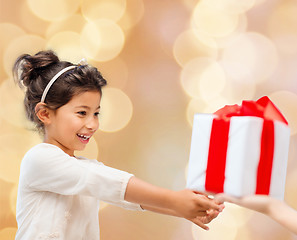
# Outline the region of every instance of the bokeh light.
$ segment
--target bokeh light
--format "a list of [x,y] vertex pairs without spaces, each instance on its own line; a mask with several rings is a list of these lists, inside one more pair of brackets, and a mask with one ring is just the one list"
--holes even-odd
[[59,32],[52,36],[47,42],[46,48],[54,50],[55,52],[59,52],[59,58],[68,61],[75,63],[79,62],[79,60],[83,58],[83,54],[80,47],[80,36],[78,33],[70,31],[66,31],[64,32]]
[[129,97],[122,91],[118,89],[114,88],[105,88],[103,91],[103,97],[101,101],[101,107],[100,114],[102,115],[100,118],[100,130],[108,132],[112,132],[117,131],[125,127],[129,122],[132,116],[133,110],[133,106],[131,101]]
[[217,9],[224,12],[231,14],[238,14],[243,13],[247,11],[253,7],[256,1],[257,0],[243,0],[239,1],[235,0],[225,0],[221,1],[211,0],[201,0],[201,3],[213,8]]
[[47,28],[49,24],[49,22],[44,19],[43,19],[32,13],[32,11],[29,6],[27,0],[22,0],[24,1],[18,1],[19,7],[19,13],[14,12],[14,14],[18,14],[18,16],[20,19],[19,26],[20,26],[29,34],[41,36],[43,37]]
[[216,59],[218,55],[218,52],[216,48],[212,48],[210,47],[199,39],[198,39],[196,34],[195,34],[194,30],[187,30],[179,35],[176,39],[173,50],[174,56],[177,62],[182,66],[183,66],[188,62],[193,59],[199,57],[207,57],[211,58]]
[[280,1],[277,8],[274,9],[268,20],[268,32],[276,44],[279,50],[283,53],[291,55],[297,53],[297,48],[296,44],[297,38],[297,31],[296,27],[297,17],[296,13],[297,9],[297,5],[295,1]]
[[[1,134],[0,139],[0,158],[2,161],[0,161],[0,178],[13,183],[18,183],[20,168],[20,164],[23,157],[26,152],[32,147],[40,142],[39,136],[35,133],[22,130],[16,133],[5,134]],[[15,151],[17,145],[18,147],[18,151]]]
[[210,230],[206,231],[200,228],[193,224],[192,227],[192,233],[195,240],[218,239],[227,240],[236,239],[236,235],[239,228],[245,225],[248,221],[252,213],[242,208],[232,204],[225,203],[225,208],[214,221],[209,224]]
[[232,45],[224,49],[222,60],[228,75],[232,76],[233,79],[241,81],[248,81],[261,82],[268,79],[275,72],[278,62],[278,56],[276,48],[272,41],[262,35],[258,33],[248,32],[250,33],[243,34],[234,41]]
[[198,32],[200,32],[203,34],[214,37],[223,37],[228,35],[232,33],[237,27],[239,20],[239,14],[229,14],[220,10],[199,2],[195,8],[193,12],[193,24]]
[[191,127],[193,124],[194,114],[197,113],[202,113],[205,108],[206,108],[207,104],[203,101],[199,99],[194,99],[194,98],[188,103],[187,110],[187,118],[188,122],[190,125]]
[[87,21],[86,20],[84,17],[78,14],[73,14],[75,15],[71,15],[70,17],[60,21],[55,21],[50,23],[46,31],[46,36],[48,39],[52,37],[55,34],[61,32],[70,31],[75,32],[80,34],[83,28]]
[[37,52],[45,49],[45,45],[46,43],[45,39],[39,36],[35,35],[25,35],[14,39],[7,47],[4,52],[3,57],[4,60],[3,63],[6,73],[8,76],[12,76],[12,71],[13,65],[16,59],[22,54],[33,54],[37,53]]
[[[18,179],[21,160],[28,149],[42,141],[37,132],[30,131],[34,125],[26,120],[23,107],[24,92],[12,81],[12,66],[18,56],[27,53],[31,55],[45,49],[53,49],[61,59],[77,63],[82,57],[98,69],[107,80],[108,86],[104,87],[98,133],[90,141],[84,150],[74,154],[100,161],[109,166],[125,170],[153,184],[176,190],[184,189],[190,148],[192,122],[195,113],[212,113],[227,104],[241,104],[242,100],[256,100],[265,94],[276,104],[288,120],[291,131],[291,138],[286,186],[285,201],[296,210],[297,194],[296,182],[297,168],[296,160],[297,119],[296,112],[297,98],[296,71],[297,57],[297,0],[280,1],[256,0],[202,0],[162,1],[126,0],[34,0],[10,1],[0,0],[0,33],[1,37],[0,54],[0,186],[1,190],[0,199],[0,239],[13,240],[17,225],[15,220]],[[142,213],[126,211],[101,201],[100,208],[101,239],[127,239],[131,240],[146,239],[162,240],[167,239],[215,240],[219,239],[250,240],[291,240],[296,239],[290,232],[266,216],[228,204],[223,212],[209,224],[211,230],[207,232],[185,220],[146,212]]]
[[207,74],[207,69],[214,64],[215,64],[215,60],[214,60],[210,58],[195,58],[187,63],[184,67],[181,72],[181,83],[183,88],[188,95],[194,98],[200,98],[201,91],[200,90],[200,82],[204,75],[202,74]]
[[201,76],[199,90],[200,88],[200,94],[199,94],[203,100],[208,101],[220,95],[224,88],[226,83],[226,76],[224,71],[220,64],[216,63],[218,62],[213,62],[206,68]]
[[81,34],[81,46],[84,53],[86,57],[99,61],[107,61],[112,59],[116,57],[121,51],[124,45],[125,39],[122,29],[115,23],[113,21],[109,20],[102,19],[87,23],[84,27]]
[[58,21],[66,18],[75,13],[79,7],[80,1],[81,0],[31,0],[27,0],[28,5],[33,13],[40,18],[47,21]]
[[[18,26],[11,23],[0,23],[0,34],[1,38],[0,51],[0,55],[1,59],[3,59],[3,55],[5,50],[12,40],[19,37],[23,35],[25,35],[25,31],[21,28]],[[4,80],[7,76],[4,70],[4,68],[3,64],[0,64],[0,82]]]
[[23,127],[28,126],[27,123],[25,115],[25,110],[23,104],[24,93],[23,92],[14,82],[12,79],[8,79],[1,83],[0,88],[0,107],[1,109],[0,114],[0,118],[1,118],[14,125],[18,127]]
[[115,22],[117,22],[123,15],[125,11],[126,7],[126,0],[99,0],[101,1],[95,0],[82,0],[81,5],[81,7],[82,13],[85,18],[89,20],[94,21],[98,19],[109,19]]
[[289,124],[291,131],[291,135],[293,135],[297,133],[297,113],[296,109],[297,103],[297,96],[295,93],[287,91],[278,91],[270,94],[269,93],[269,97],[276,105],[281,111],[287,120]]

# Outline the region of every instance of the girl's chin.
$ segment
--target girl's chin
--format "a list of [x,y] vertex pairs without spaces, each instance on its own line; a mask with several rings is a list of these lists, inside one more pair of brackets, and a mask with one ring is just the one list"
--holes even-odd
[[87,145],[82,145],[84,146],[79,146],[74,150],[77,151],[81,151],[85,150],[86,146]]

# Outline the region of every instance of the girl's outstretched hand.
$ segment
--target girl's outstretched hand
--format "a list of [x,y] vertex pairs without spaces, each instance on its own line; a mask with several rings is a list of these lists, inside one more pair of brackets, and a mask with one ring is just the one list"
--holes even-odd
[[223,209],[224,205],[215,200],[208,198],[205,194],[188,189],[186,189],[179,191],[175,191],[155,186],[135,177],[131,177],[127,185],[126,192],[124,198],[127,201],[140,204],[143,209],[173,216],[182,217],[191,221],[204,229],[209,229],[205,225],[217,216]]
[[188,189],[184,189],[175,193],[177,194],[175,205],[175,210],[178,215],[187,219],[191,221],[202,228],[208,231],[208,227],[204,225],[210,222],[217,217],[219,213],[223,210],[224,206],[223,204],[209,198],[204,194],[193,191]]

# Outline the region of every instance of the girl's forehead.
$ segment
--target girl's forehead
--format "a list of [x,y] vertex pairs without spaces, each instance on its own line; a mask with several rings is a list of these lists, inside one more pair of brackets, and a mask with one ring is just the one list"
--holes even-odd
[[83,92],[79,94],[73,96],[72,99],[67,103],[70,105],[75,106],[80,105],[93,107],[94,106],[99,106],[101,98],[101,96],[100,92],[96,91],[86,91],[88,92]]

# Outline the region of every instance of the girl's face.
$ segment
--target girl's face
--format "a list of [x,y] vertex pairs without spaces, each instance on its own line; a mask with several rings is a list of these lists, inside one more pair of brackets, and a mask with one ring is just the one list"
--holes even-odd
[[52,144],[60,147],[63,151],[71,156],[74,156],[74,150],[83,150],[88,142],[99,126],[98,116],[100,108],[101,94],[96,91],[92,92],[88,91],[75,96],[66,104],[61,107],[54,112],[50,112],[50,119],[49,123],[45,127],[45,138],[44,142]]

